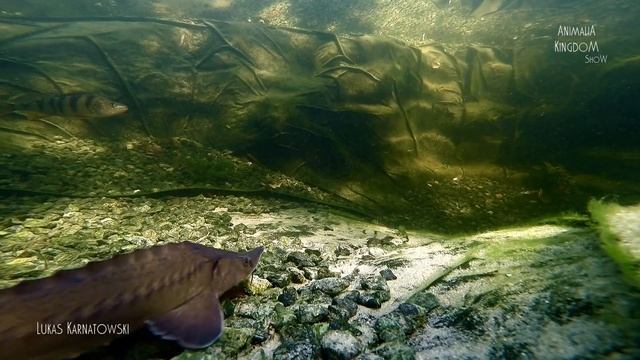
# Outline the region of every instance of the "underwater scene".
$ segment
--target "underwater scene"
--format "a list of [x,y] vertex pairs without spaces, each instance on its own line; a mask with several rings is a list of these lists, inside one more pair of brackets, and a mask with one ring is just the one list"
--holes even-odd
[[629,0],[0,0],[0,360],[26,359],[133,360],[160,359],[336,360],[425,359],[640,359],[640,1]]

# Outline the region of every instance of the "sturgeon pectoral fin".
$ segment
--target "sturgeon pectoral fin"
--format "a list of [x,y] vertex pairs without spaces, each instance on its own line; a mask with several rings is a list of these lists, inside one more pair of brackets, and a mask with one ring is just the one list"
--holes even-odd
[[210,291],[206,291],[196,296],[186,303],[157,319],[147,321],[147,325],[152,333],[168,340],[176,340],[182,347],[193,349],[207,347],[220,337],[223,327],[223,315],[217,294]]

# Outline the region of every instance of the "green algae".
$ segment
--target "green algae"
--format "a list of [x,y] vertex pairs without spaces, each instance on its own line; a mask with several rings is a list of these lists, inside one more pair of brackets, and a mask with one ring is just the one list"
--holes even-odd
[[593,200],[589,202],[588,208],[594,221],[594,226],[598,231],[600,235],[602,248],[618,266],[625,280],[630,284],[640,289],[640,260],[634,256],[631,249],[625,245],[619,235],[612,229],[612,217],[624,208],[616,203],[607,203],[597,200]]

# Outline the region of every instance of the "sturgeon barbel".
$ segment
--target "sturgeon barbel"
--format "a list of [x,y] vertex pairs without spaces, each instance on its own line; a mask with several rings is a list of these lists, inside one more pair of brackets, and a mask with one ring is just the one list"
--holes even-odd
[[11,111],[26,112],[32,112],[42,114],[84,118],[103,118],[110,117],[124,113],[128,110],[127,106],[100,95],[87,94],[81,93],[47,97],[32,102],[13,104],[10,109]]
[[109,342],[119,334],[105,333],[78,334],[76,330],[81,326],[107,330],[109,325],[114,329],[128,329],[132,332],[146,324],[153,333],[165,339],[175,340],[184,348],[202,348],[210,345],[221,335],[223,327],[223,315],[218,297],[250,275],[257,265],[264,248],[260,247],[246,252],[234,252],[211,248],[191,242],[183,242],[156,246],[117,256],[108,260],[90,263],[83,268],[61,271],[51,277],[23,282],[11,288],[0,290],[0,359],[59,359],[72,357]]

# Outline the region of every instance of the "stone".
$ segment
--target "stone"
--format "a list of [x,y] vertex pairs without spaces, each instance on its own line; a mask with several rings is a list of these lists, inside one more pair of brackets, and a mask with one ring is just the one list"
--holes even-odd
[[435,295],[431,293],[427,292],[417,292],[410,297],[406,302],[417,305],[425,309],[426,312],[429,312],[439,306],[439,302]]
[[282,344],[276,348],[273,354],[273,360],[308,360],[317,358],[317,351],[312,344],[307,341],[302,341],[300,342],[286,342]]
[[254,295],[261,294],[272,288],[271,282],[258,276],[254,275],[252,278],[252,280],[249,285],[248,290],[249,294]]
[[297,291],[295,288],[291,287],[286,287],[285,289],[284,287],[282,294],[278,296],[278,301],[279,301],[285,306],[290,306],[294,304],[297,300],[298,296]]
[[362,347],[358,339],[349,332],[336,330],[331,330],[324,335],[321,341],[322,352],[326,359],[333,360],[345,360],[352,359],[360,353]]
[[381,356],[371,352],[363,354],[362,354],[355,359],[359,360],[383,360],[385,359]]
[[328,295],[334,296],[339,294],[349,287],[349,282],[344,279],[336,277],[331,277],[329,278],[325,278],[313,281],[308,286],[309,289],[316,292],[319,291],[324,293]]
[[343,245],[339,245],[335,250],[334,252],[336,256],[349,256],[353,253],[352,252],[348,247]]
[[321,279],[333,277],[339,277],[339,274],[335,272],[330,271],[328,267],[326,266],[319,266],[318,269],[316,276],[316,279]]
[[334,298],[331,305],[328,307],[329,313],[329,320],[333,322],[346,322],[350,318],[356,315],[358,308],[356,302],[348,298]]
[[281,304],[277,303],[274,308],[274,315],[272,319],[272,323],[276,329],[280,329],[287,326],[291,325],[297,322],[297,318],[292,308],[286,307]]
[[301,267],[308,267],[315,266],[315,263],[314,263],[309,255],[303,252],[297,251],[293,251],[295,252],[291,252],[287,257],[286,260],[291,262],[295,264],[296,266]]
[[373,275],[362,279],[360,283],[360,288],[364,290],[376,290],[389,291],[389,288],[387,284],[385,279],[380,275]]
[[384,302],[390,300],[390,291],[381,291],[377,290],[375,291],[361,291],[357,299],[357,303],[366,307],[376,309],[381,307]]
[[327,317],[329,312],[327,305],[317,304],[300,304],[295,311],[296,316],[301,323],[316,323],[324,321]]
[[387,268],[380,271],[380,275],[386,280],[388,281],[391,280],[396,280],[397,278],[397,277],[393,272],[392,270]]
[[427,311],[422,307],[418,305],[410,303],[401,303],[395,311],[400,314],[404,317],[408,324],[411,332],[415,331],[418,327],[424,324]]
[[406,339],[406,335],[411,332],[410,326],[402,315],[396,312],[392,312],[382,316],[375,321],[374,328],[379,338],[382,342],[399,341],[403,341]]
[[384,343],[373,350],[374,353],[382,357],[386,360],[412,360],[416,358],[416,353],[414,349],[409,346],[399,342],[388,342]]
[[304,271],[301,270],[295,267],[290,266],[286,269],[292,282],[298,284],[303,284],[306,280]]
[[288,286],[291,282],[290,276],[288,272],[279,272],[275,273],[271,273],[266,276],[266,279],[274,286],[281,288]]

